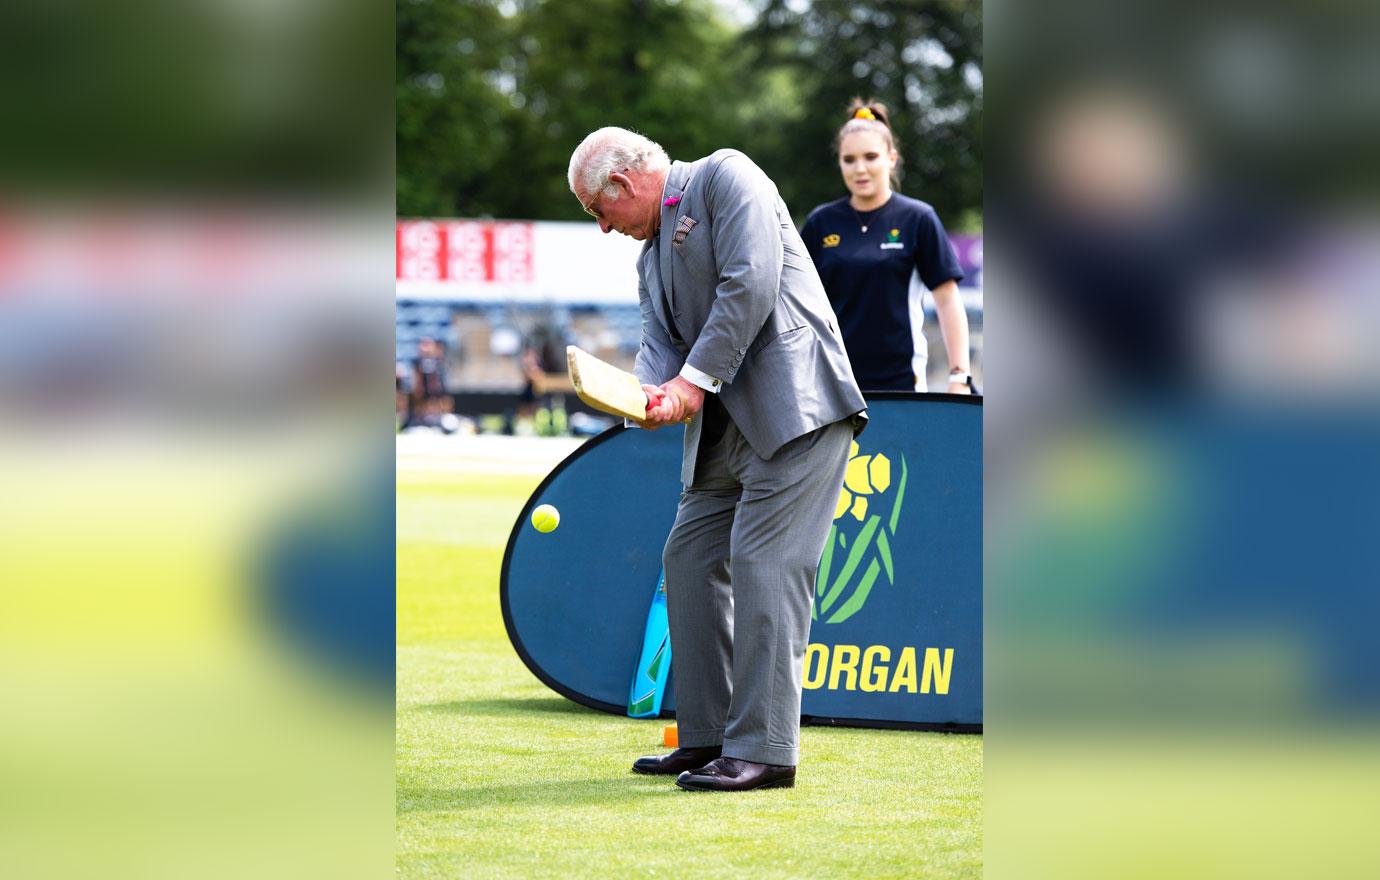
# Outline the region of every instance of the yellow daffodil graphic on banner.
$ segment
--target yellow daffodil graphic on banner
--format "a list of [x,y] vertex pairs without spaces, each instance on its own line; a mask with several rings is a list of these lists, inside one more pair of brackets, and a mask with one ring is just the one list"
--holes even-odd
[[878,577],[884,572],[890,585],[895,579],[890,540],[897,532],[907,479],[907,462],[901,457],[899,478],[893,486],[893,461],[883,453],[861,454],[858,442],[851,445],[843,487],[836,505],[834,520],[818,570],[813,618],[828,623],[837,623],[847,619],[862,608]]

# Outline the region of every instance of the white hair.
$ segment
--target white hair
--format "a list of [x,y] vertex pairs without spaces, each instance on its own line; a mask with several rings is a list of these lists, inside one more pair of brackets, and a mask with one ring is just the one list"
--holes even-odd
[[652,172],[669,168],[670,162],[668,155],[660,145],[637,133],[618,127],[605,127],[590,133],[572,153],[568,171],[568,182],[572,193],[577,193],[577,182],[590,199],[597,195],[610,199],[617,199],[617,189],[609,184],[611,174],[625,169]]

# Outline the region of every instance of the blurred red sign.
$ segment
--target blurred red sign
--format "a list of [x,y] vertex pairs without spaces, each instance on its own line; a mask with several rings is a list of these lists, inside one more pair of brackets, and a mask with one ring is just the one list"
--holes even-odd
[[398,221],[396,233],[396,279],[411,281],[450,281],[462,283],[524,283],[533,281],[533,224],[518,222],[447,221]]

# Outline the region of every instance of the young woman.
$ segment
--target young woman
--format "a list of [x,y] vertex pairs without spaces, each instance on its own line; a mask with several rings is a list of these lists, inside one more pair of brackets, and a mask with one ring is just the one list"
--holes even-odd
[[968,321],[956,283],[964,276],[941,222],[930,205],[892,190],[899,157],[884,105],[855,99],[836,139],[839,167],[850,196],[815,207],[802,229],[802,237],[817,268],[837,317],[856,379],[863,390],[926,391],[927,342],[923,333],[922,289],[911,287],[916,272],[935,300],[940,328],[949,360],[949,381],[943,390],[961,394],[970,393]]

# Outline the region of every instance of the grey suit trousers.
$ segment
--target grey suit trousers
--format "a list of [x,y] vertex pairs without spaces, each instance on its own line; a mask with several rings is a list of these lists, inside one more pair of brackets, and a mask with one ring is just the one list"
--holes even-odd
[[758,457],[730,420],[719,442],[701,447],[692,484],[685,489],[663,555],[680,747],[686,748],[722,745],[725,756],[774,765],[797,765],[799,758],[799,727],[803,660],[809,632],[817,569],[843,481],[853,429],[847,419],[821,427],[784,444],[768,461]]

